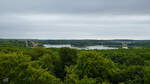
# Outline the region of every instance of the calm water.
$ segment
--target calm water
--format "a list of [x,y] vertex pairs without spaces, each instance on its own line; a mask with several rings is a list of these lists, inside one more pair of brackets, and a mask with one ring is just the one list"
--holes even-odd
[[56,45],[46,44],[43,46],[46,48],[57,48],[66,47],[78,49],[88,49],[86,50],[93,49],[100,49],[98,50],[105,49],[119,49],[114,47],[110,47],[99,45],[91,46],[81,47],[83,48],[79,47],[76,47],[72,46],[69,44],[63,45],[65,44],[60,45]]

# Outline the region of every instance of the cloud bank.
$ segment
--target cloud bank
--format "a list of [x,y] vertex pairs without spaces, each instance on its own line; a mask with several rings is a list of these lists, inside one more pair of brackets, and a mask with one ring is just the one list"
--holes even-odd
[[32,39],[150,39],[150,28],[149,30],[150,24],[150,4],[149,6],[150,0],[95,0],[0,0],[0,38],[16,38],[27,39],[25,38]]

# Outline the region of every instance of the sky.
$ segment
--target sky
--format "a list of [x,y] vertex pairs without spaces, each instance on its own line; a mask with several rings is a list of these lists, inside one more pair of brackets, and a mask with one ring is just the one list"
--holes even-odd
[[150,0],[0,0],[0,38],[19,39],[98,39],[102,40],[109,39],[135,39],[139,40],[144,39],[150,39]]

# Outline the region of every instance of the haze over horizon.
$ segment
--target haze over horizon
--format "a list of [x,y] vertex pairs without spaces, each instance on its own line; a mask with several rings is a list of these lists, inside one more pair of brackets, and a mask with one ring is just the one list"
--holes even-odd
[[95,0],[0,0],[0,38],[19,39],[140,39],[150,39],[150,5],[150,0]]

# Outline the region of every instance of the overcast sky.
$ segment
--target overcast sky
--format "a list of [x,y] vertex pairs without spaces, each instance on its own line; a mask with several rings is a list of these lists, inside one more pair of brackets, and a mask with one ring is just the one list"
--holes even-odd
[[32,39],[150,39],[150,0],[0,0],[0,38],[8,38],[27,39],[25,38]]

